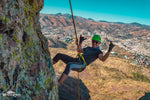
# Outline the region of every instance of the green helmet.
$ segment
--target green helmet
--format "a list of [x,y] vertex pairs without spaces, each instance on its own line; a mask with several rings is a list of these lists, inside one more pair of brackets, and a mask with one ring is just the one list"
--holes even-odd
[[100,42],[101,42],[101,37],[98,35],[94,35],[92,39],[92,40],[96,40]]

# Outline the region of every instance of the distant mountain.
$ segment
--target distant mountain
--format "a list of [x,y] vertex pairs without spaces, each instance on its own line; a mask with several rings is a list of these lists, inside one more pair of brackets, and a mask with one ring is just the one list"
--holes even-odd
[[[114,42],[125,49],[135,53],[135,52],[141,54],[142,52],[142,54],[150,56],[150,26],[137,23],[136,22],[132,23],[113,22],[103,21],[105,20],[97,21],[96,21],[90,18],[87,19],[82,17],[76,16],[74,16],[75,20],[76,27],[78,35],[79,34],[81,34],[85,36],[90,37],[94,34],[99,34],[104,38],[106,38],[102,40],[110,40]],[[39,22],[41,23],[42,33],[52,38],[59,37],[61,38],[59,39],[64,41],[69,38],[73,38],[75,36],[74,34],[74,30],[72,22],[72,16],[68,14],[63,14],[59,13],[57,14],[41,14],[39,18]]]
[[143,29],[150,30],[150,26],[141,24],[134,22],[135,23],[130,23],[130,25],[131,25],[143,28]]
[[110,22],[104,20],[100,20],[99,22],[103,22],[110,23]]
[[103,22],[110,23],[120,24],[124,24],[126,23],[120,22],[111,22],[103,20],[99,20],[99,22]]
[[[146,25],[144,25],[137,23],[129,23],[125,24],[127,23],[117,22],[111,22],[100,20],[102,21],[94,21],[93,19],[89,18],[88,19],[77,16],[74,16],[76,25],[79,29],[83,29],[88,31],[91,32],[95,31],[96,30],[103,31],[107,33],[108,34],[117,35],[121,33],[125,34],[129,33],[127,34],[131,34],[136,37],[142,36],[149,37],[150,37],[150,26]],[[70,28],[71,25],[72,27],[72,16],[68,14],[63,14],[60,13],[56,14],[41,14],[39,20],[43,29],[45,27],[50,27],[54,28],[63,27]]]

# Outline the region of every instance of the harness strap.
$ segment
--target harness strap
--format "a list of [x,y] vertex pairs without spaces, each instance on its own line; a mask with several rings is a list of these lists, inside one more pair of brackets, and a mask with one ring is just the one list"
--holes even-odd
[[78,53],[79,57],[81,57],[84,62],[86,65],[87,67],[87,64],[84,57],[83,57],[81,53]]
[[[83,61],[86,65],[87,67],[87,64],[84,57],[83,57],[81,53],[78,53],[78,55],[81,59],[82,58]],[[81,66],[81,68],[77,71],[80,72],[83,68],[83,66]]]

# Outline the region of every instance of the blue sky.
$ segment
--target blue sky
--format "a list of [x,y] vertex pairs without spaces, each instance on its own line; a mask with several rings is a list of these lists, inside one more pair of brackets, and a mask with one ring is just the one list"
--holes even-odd
[[[74,15],[79,16],[86,18],[91,18],[95,20],[104,20],[112,22],[123,22],[128,23],[137,22],[143,24],[150,25],[150,0],[71,0],[72,4],[73,10]],[[69,3],[69,0],[44,0],[44,6],[41,12],[42,13],[47,14],[51,14],[62,13],[67,14],[65,13],[71,14]]]

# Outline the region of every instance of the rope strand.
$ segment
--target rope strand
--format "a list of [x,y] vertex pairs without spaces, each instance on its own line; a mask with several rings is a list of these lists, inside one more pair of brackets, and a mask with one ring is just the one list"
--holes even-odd
[[80,83],[79,72],[78,73],[78,100],[80,100]]
[[[72,16],[72,20],[74,28],[76,39],[76,43],[78,50],[79,48],[79,44],[77,34],[75,23],[72,9],[71,0],[69,0],[71,12]],[[80,100],[80,90],[79,83],[80,85],[79,76],[79,71],[78,73],[78,100]]]
[[71,2],[71,0],[69,0],[71,12],[72,16],[72,20],[73,24],[76,37],[76,42],[78,49],[79,47],[79,46],[77,34],[76,27],[74,19],[72,7]]

